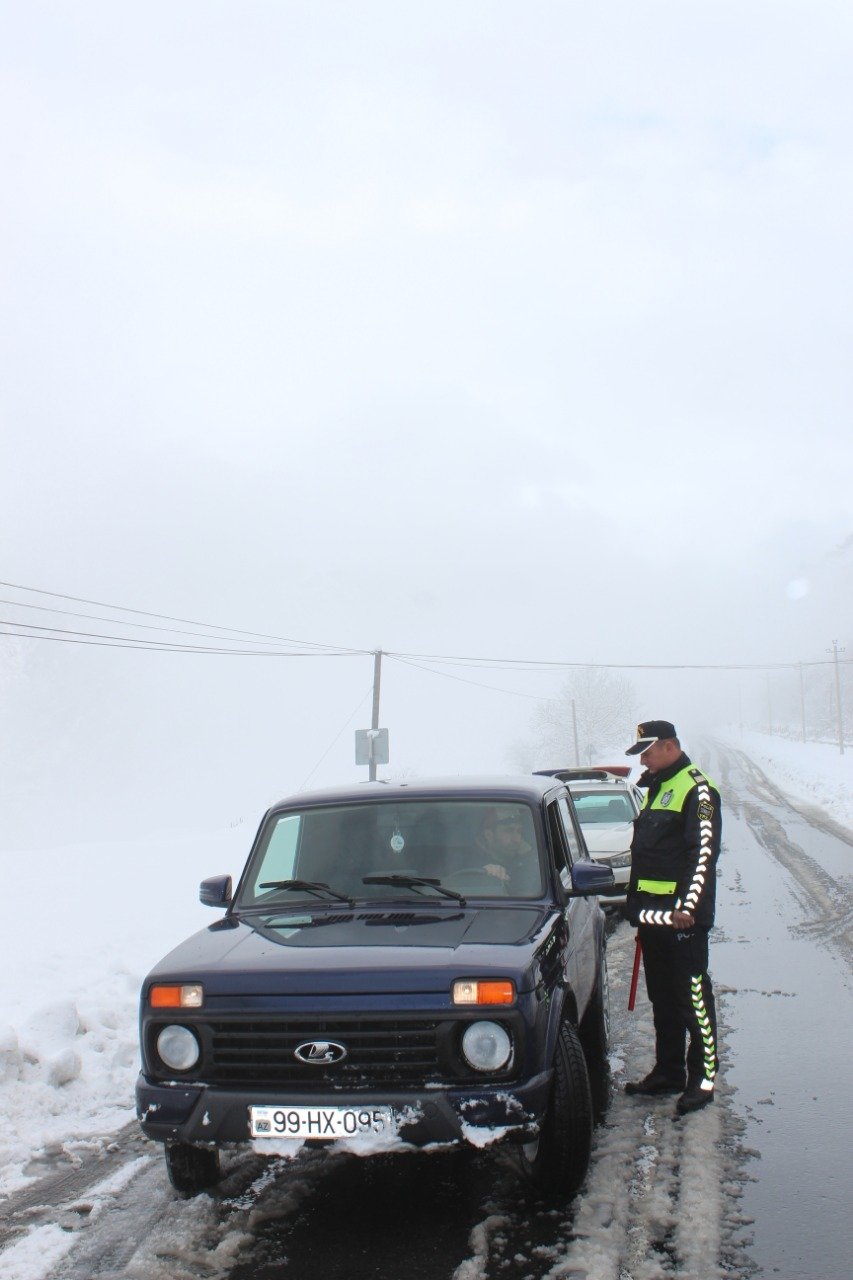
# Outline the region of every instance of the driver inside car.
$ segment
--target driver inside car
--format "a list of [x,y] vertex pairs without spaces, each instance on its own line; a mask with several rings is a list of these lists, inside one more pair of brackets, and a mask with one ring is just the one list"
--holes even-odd
[[478,848],[490,859],[482,868],[486,873],[502,883],[507,891],[526,893],[531,892],[531,880],[538,876],[538,869],[534,864],[534,850],[524,837],[524,821],[522,816],[515,808],[490,808],[486,813],[477,841]]

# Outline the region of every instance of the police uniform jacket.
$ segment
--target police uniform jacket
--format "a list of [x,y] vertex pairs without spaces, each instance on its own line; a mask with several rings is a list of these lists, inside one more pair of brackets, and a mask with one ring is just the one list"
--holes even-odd
[[714,784],[683,753],[669,768],[641,777],[638,784],[647,789],[642,809],[635,822],[631,849],[632,865],[627,898],[627,914],[633,924],[671,925],[671,912],[676,909],[691,912],[698,927],[709,927],[714,923],[716,875],[716,864],[720,848],[721,824],[720,796]]

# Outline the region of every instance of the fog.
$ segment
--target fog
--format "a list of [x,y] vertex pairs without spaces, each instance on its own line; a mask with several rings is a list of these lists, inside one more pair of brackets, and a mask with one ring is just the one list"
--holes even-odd
[[[380,722],[391,730],[390,775],[507,769],[541,699],[555,697],[572,664],[609,664],[635,687],[624,746],[638,717],[668,717],[696,738],[723,722],[764,726],[783,705],[796,721],[797,671],[762,670],[778,664],[829,663],[833,640],[853,659],[853,432],[849,429],[853,191],[853,12],[836,0],[573,5],[502,0],[113,3],[3,5],[0,131],[5,197],[0,208],[0,536],[0,660],[2,845],[7,848],[180,826],[254,825],[266,803],[296,788],[365,776],[354,764],[353,732],[370,724],[373,649],[412,657],[383,659]],[[60,630],[183,642],[168,617],[353,651],[322,656],[223,655],[84,645]],[[808,666],[808,697],[827,703],[833,671]],[[507,661],[440,666],[435,654]]]

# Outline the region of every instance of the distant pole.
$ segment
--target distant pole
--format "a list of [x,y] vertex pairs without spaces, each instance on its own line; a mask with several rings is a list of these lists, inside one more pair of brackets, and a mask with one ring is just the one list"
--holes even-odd
[[575,762],[576,767],[580,765],[580,757],[577,726],[576,707],[574,698],[571,702],[572,712],[572,719],[574,746]]
[[803,742],[806,743],[806,728],[805,705],[804,674],[802,661],[799,665],[800,697],[801,721],[801,737]]
[[770,673],[766,673],[767,687],[767,701],[768,723],[768,732],[772,737],[773,729],[772,709],[771,696]]
[[[835,682],[837,721],[838,742],[840,754],[844,755],[843,712],[841,698],[840,671],[838,657],[839,650],[837,640],[834,640],[832,650],[826,650],[833,653],[835,672]],[[839,651],[844,652],[844,647]]]
[[[372,713],[371,727],[374,731],[379,729],[379,712],[382,650],[376,650],[374,654],[374,667]],[[369,781],[376,781],[376,763],[371,749],[371,757],[369,761]]]

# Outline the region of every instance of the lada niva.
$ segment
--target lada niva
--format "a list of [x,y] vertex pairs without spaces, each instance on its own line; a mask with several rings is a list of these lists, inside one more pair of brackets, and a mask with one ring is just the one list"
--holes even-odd
[[309,1143],[337,1142],[373,1151],[403,1145],[512,1142],[522,1171],[544,1190],[569,1198],[579,1187],[587,1169],[595,1114],[607,1094],[607,981],[604,918],[596,897],[612,883],[612,871],[589,860],[568,789],[558,778],[533,776],[361,784],[291,797],[265,814],[235,892],[228,874],[201,883],[201,902],[224,910],[223,916],[169,953],[147,976],[141,992],[141,1070],[136,1091],[139,1120],[146,1135],[163,1142],[170,1181],[182,1195],[195,1194],[218,1181],[220,1147],[248,1143],[273,1155]]

